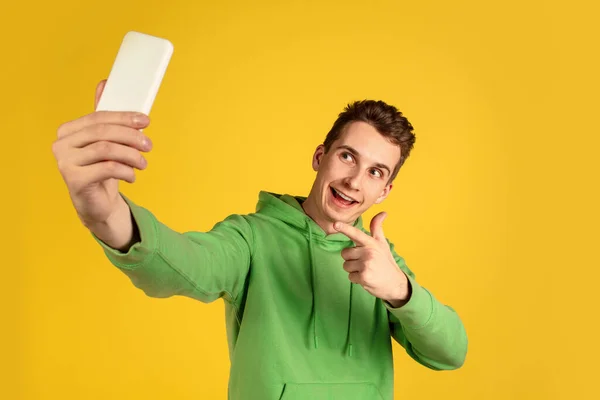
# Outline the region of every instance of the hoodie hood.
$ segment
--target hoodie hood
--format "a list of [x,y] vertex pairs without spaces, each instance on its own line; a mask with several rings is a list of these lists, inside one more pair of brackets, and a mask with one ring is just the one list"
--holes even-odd
[[[305,201],[307,197],[261,191],[255,212],[278,219],[299,231],[306,237],[310,263],[307,267],[310,269],[312,298],[311,330],[308,334],[312,336],[315,349],[318,349],[318,336],[316,320],[318,310],[317,305],[316,286],[319,282],[315,279],[316,267],[314,252],[314,246],[319,246],[331,251],[338,251],[356,245],[348,237],[341,233],[327,234],[313,219],[306,214],[301,204]],[[346,353],[351,357],[353,349],[351,333],[352,315],[352,294],[354,284],[348,280],[349,288],[348,306],[349,310],[348,323],[346,335]],[[360,215],[352,225],[364,232]]]

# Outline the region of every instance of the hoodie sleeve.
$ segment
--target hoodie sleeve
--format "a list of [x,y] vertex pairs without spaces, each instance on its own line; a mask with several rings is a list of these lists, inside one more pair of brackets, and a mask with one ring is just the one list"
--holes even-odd
[[453,308],[440,302],[426,289],[417,283],[414,273],[407,267],[404,259],[394,251],[394,245],[390,242],[390,249],[398,266],[408,277],[412,290],[409,301],[404,305],[398,308],[394,308],[384,300],[384,304],[388,311],[391,333],[393,337],[406,351],[412,358],[421,364],[433,370],[451,370],[460,368],[463,364],[467,354],[468,340],[464,326],[460,318]]
[[239,215],[232,215],[217,224],[208,232],[191,232],[179,233],[160,222],[150,211],[136,204],[125,196],[121,195],[130,207],[131,214],[139,230],[141,240],[124,253],[109,246],[92,233],[93,238],[99,243],[110,262],[126,275],[132,282],[134,286],[140,289],[149,297],[164,298],[176,295],[191,297],[205,303],[209,303],[221,297],[230,302],[234,302],[243,290],[249,269],[253,242],[252,230],[245,218]]

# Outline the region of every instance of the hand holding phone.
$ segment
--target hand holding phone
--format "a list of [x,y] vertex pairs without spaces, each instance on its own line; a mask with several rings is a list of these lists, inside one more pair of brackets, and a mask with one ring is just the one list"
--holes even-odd
[[167,40],[136,32],[129,32],[125,36],[106,82],[102,81],[98,84],[95,95],[95,112],[62,124],[57,131],[57,139],[52,146],[52,150],[78,215],[85,226],[97,228],[104,233],[101,239],[114,247],[126,243],[132,230],[127,206],[123,207],[124,201],[119,194],[118,183],[122,180],[133,183],[135,179],[135,169],[141,170],[147,168],[147,163],[141,152],[151,151],[152,143],[141,131],[149,124],[149,114],[173,51],[173,45]]

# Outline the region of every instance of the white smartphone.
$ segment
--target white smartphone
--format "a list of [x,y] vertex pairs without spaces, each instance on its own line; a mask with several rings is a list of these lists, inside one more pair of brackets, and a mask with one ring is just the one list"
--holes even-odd
[[126,32],[95,111],[128,111],[141,112],[149,115],[156,96],[161,84],[173,52],[173,46],[170,40],[134,31]]

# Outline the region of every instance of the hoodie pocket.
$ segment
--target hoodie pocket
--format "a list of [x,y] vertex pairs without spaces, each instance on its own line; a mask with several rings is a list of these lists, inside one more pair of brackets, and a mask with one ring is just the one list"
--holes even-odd
[[344,400],[348,399],[359,400],[383,400],[382,395],[374,384],[370,382],[349,382],[347,383],[287,383],[284,385],[280,400]]

